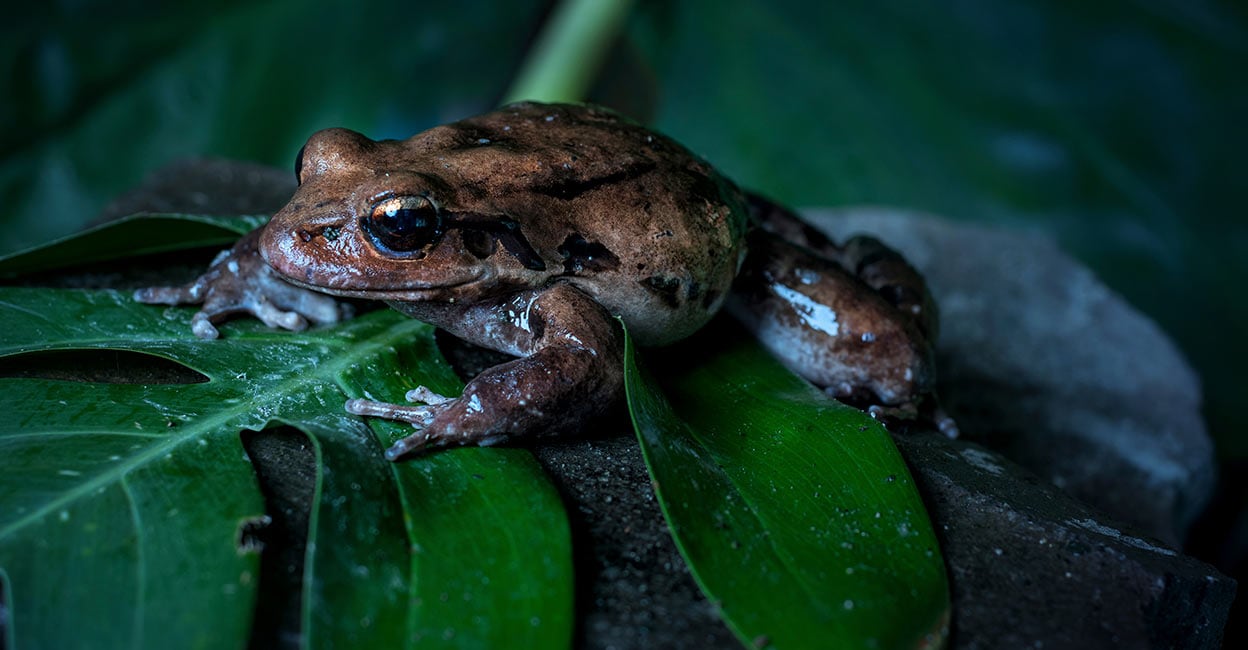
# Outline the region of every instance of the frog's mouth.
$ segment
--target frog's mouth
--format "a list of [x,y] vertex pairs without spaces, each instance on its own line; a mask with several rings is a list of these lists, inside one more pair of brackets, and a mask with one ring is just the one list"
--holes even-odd
[[365,288],[338,288],[304,281],[286,274],[274,267],[284,281],[300,287],[340,297],[373,300],[426,301],[434,301],[457,296],[476,282],[480,277],[473,277],[457,282],[422,287],[404,286]]
[[481,280],[486,274],[483,267],[472,265],[433,265],[433,268],[454,269],[445,273],[439,273],[436,282],[420,278],[420,274],[408,264],[392,260],[364,260],[354,265],[345,264],[303,263],[285,256],[265,254],[262,248],[262,256],[272,269],[284,280],[297,286],[333,295],[352,298],[383,300],[395,299],[412,300],[434,300],[455,295]]
[[371,299],[435,300],[442,296],[453,295],[487,275],[487,269],[470,255],[458,254],[453,247],[436,247],[420,258],[389,258],[347,236],[327,237],[323,236],[305,237],[298,231],[288,234],[279,229],[267,228],[261,237],[259,248],[262,258],[283,279],[298,286],[337,296]]

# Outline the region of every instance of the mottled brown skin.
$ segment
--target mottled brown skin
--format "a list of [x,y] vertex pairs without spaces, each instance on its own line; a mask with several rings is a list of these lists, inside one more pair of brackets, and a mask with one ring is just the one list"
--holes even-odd
[[[330,129],[313,134],[300,155],[300,186],[290,203],[274,216],[265,230],[260,246],[266,260],[281,274],[307,286],[339,295],[405,302],[480,302],[558,281],[572,284],[627,323],[632,336],[642,345],[661,345],[684,337],[701,327],[723,302],[739,265],[747,219],[743,195],[709,165],[674,142],[608,111],[590,107],[525,103],[429,130],[403,141],[373,141],[346,129]],[[452,228],[419,259],[385,253],[358,226],[380,198],[427,194],[450,222],[495,224],[504,218],[517,224],[518,234],[540,258],[543,270],[475,228]],[[464,237],[481,237],[476,252]]]
[[[799,373],[840,396],[891,409],[909,410],[931,387],[929,336],[935,332],[935,314],[921,278],[900,257],[874,240],[859,239],[839,248],[782,208],[745,195],[706,163],[676,143],[602,108],[520,103],[397,141],[374,141],[340,128],[313,134],[295,164],[301,187],[259,235],[259,249],[270,268],[292,283],[316,292],[379,300],[474,343],[520,357],[479,374],[458,398],[442,397],[420,386],[406,395],[412,406],[353,399],[345,406],[351,413],[408,421],[419,430],[387,451],[389,459],[440,446],[495,443],[512,436],[569,432],[616,401],[622,393],[622,336],[614,318],[621,318],[639,345],[663,345],[690,335],[708,321],[724,303],[740,270],[733,310],[759,333],[779,336],[766,344]],[[195,318],[208,324],[233,312],[262,310],[265,302],[231,276]],[[812,297],[839,315],[838,335],[810,331],[801,311]],[[205,290],[188,288],[141,291],[138,298],[156,302],[195,302]]]

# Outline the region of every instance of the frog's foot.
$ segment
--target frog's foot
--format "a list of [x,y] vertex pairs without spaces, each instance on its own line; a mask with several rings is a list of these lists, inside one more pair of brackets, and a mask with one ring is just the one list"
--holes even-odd
[[347,412],[355,415],[377,417],[389,420],[405,422],[411,424],[417,428],[423,428],[428,426],[436,415],[438,410],[437,405],[422,405],[414,406],[375,401],[361,398],[347,400],[344,407]]
[[891,431],[903,433],[919,430],[934,428],[949,438],[957,438],[960,434],[957,424],[936,402],[930,395],[917,404],[910,403],[898,406],[887,406],[872,404],[865,409],[871,417],[881,422]]
[[199,338],[214,339],[220,335],[215,325],[236,314],[245,313],[252,315],[270,327],[297,331],[305,329],[310,322],[318,324],[333,323],[351,317],[351,305],[341,304],[328,295],[289,284],[262,260],[256,249],[257,230],[246,236],[232,248],[219,254],[207,271],[193,282],[179,287],[152,287],[136,290],[134,299],[142,303],[171,305],[202,304],[201,309],[191,319],[192,332]]
[[452,401],[454,398],[444,396],[434,392],[425,386],[421,385],[405,394],[405,399],[410,402],[417,402],[429,405],[437,405]]
[[911,404],[907,404],[899,406],[885,406],[876,404],[872,404],[866,408],[866,412],[873,418],[886,424],[886,426],[893,422],[899,421],[906,422],[912,422],[917,420],[919,416],[917,408]]
[[[418,430],[386,450],[386,459],[393,460],[434,449],[459,446],[490,446],[509,440],[579,431],[587,419],[608,410],[623,393],[623,332],[608,311],[587,295],[571,285],[559,283],[549,287],[528,291],[495,303],[481,303],[464,307],[455,318],[442,319],[438,324],[489,323],[492,332],[471,342],[505,344],[496,348],[518,357],[484,370],[467,383],[459,397],[443,396],[423,386],[407,392],[407,400],[424,404],[388,404],[365,399],[349,400],[345,409],[352,414],[409,422]],[[472,333],[476,326],[451,331],[455,334]]]
[[416,406],[387,403],[360,398],[348,400],[344,408],[350,413],[357,415],[377,417],[409,423],[418,428],[427,428],[439,413],[449,408],[456,398],[447,397],[434,392],[423,385],[405,393],[408,402],[420,403]]
[[[346,402],[345,411],[356,415],[376,417],[410,423],[418,431],[393,444],[385,453],[386,458],[393,461],[407,455],[445,446],[472,444],[487,446],[504,440],[506,436],[496,435],[477,439],[466,431],[459,431],[454,427],[434,426],[435,418],[456,408],[460,399],[447,397],[436,393],[423,385],[406,393],[406,399],[410,402],[422,402],[418,405],[402,405],[363,399],[353,399]],[[466,405],[469,410],[474,410],[471,397]]]
[[955,420],[937,405],[934,409],[930,417],[940,432],[950,439],[958,438],[960,435],[960,431]]

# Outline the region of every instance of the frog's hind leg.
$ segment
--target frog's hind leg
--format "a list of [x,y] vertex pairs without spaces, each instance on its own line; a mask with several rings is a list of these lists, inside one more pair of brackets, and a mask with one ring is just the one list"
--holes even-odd
[[925,338],[934,344],[938,333],[938,311],[922,276],[902,255],[869,235],[857,235],[850,238],[842,245],[838,245],[822,232],[808,224],[790,210],[756,195],[749,195],[751,217],[762,229],[827,259],[859,279],[900,311],[904,317],[911,319]]
[[896,407],[914,402],[918,395],[930,390],[931,353],[913,321],[900,315],[899,310],[838,264],[802,246],[795,245],[766,232],[756,231],[749,236],[749,252],[737,279],[728,307],[787,367],[836,396],[857,403]]
[[[749,251],[727,307],[784,365],[839,399],[865,409],[882,420],[919,421],[928,420],[945,432],[952,430],[952,421],[939,412],[933,398],[933,355],[918,314],[896,304],[834,258],[819,253],[811,247],[790,242],[767,230],[757,230],[749,236]],[[839,257],[852,259],[871,248],[864,241],[855,251],[833,250]]]

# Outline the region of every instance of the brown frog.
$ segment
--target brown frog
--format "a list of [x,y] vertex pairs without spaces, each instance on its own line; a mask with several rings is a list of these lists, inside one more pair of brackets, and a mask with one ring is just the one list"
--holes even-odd
[[518,357],[480,373],[458,397],[443,397],[421,386],[407,393],[408,405],[353,399],[345,404],[350,413],[410,422],[418,430],[386,451],[389,459],[442,446],[493,444],[511,437],[576,431],[586,419],[608,408],[622,394],[622,320],[638,345],[656,346],[678,341],[702,327],[725,304],[790,368],[840,398],[869,407],[878,415],[912,415],[931,393],[936,312],[922,279],[900,256],[872,238],[858,237],[839,247],[787,210],[744,192],[686,148],[608,110],[592,106],[519,103],[397,141],[374,141],[346,129],[328,129],[312,135],[295,162],[299,189],[270,222],[221,255],[203,277],[187,287],[141,289],[135,297],[145,303],[204,303],[191,325],[199,337],[216,338],[215,323],[236,312],[249,312],[272,326],[295,329],[344,317],[331,295],[379,300],[470,342]]

